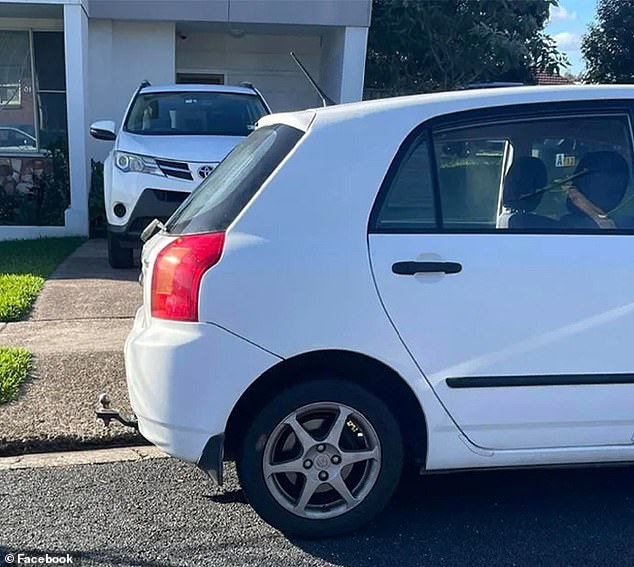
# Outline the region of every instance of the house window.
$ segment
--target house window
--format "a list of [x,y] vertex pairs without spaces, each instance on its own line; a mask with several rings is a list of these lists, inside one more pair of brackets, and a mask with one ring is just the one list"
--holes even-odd
[[67,136],[66,97],[64,46],[63,32],[7,31],[0,31],[0,51],[3,55],[0,61],[0,155],[21,155],[25,153],[46,153],[50,146],[64,144]]
[[177,73],[176,84],[198,84],[221,85],[225,85],[225,78],[224,74],[214,73]]
[[16,83],[14,84],[0,84],[0,105],[11,107],[21,107],[21,91],[20,84]]
[[0,61],[0,153],[34,152],[38,149],[36,129],[31,50],[31,40],[29,31],[0,31],[0,51],[3,55]]
[[63,32],[32,32],[35,74],[36,98],[38,113],[39,141],[42,148],[47,148],[53,145],[58,145],[66,140],[67,130],[66,99],[66,88]]
[[69,189],[67,151],[67,122],[64,35],[61,31],[0,31],[0,225],[63,225],[65,210],[69,204]]

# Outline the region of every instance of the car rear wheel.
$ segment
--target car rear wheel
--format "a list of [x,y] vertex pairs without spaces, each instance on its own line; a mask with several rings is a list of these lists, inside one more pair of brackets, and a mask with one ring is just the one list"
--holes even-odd
[[387,406],[370,392],[355,384],[340,380],[325,379],[312,381],[288,388],[272,399],[252,421],[243,441],[238,463],[238,474],[247,498],[255,510],[270,524],[288,534],[313,538],[337,535],[357,529],[378,514],[389,501],[399,481],[403,462],[403,447],[399,426]]
[[119,269],[129,268],[133,267],[133,249],[129,248],[123,247],[118,237],[108,231],[108,257],[109,263],[112,268]]

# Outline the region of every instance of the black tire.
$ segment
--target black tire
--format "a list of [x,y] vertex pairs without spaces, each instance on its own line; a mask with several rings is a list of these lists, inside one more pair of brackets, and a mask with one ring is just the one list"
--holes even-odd
[[[403,443],[399,426],[388,407],[377,397],[358,385],[343,380],[324,378],[302,383],[282,391],[265,405],[263,409],[253,418],[242,442],[237,461],[237,470],[242,487],[249,502],[255,510],[265,521],[286,534],[313,539],[340,535],[356,530],[376,516],[388,504],[399,482],[403,466]],[[280,430],[279,426],[287,417],[300,408],[320,402],[346,405],[357,413],[371,425],[374,437],[378,439],[377,451],[381,456],[377,466],[378,476],[374,473],[372,486],[358,504],[337,516],[328,518],[310,518],[297,515],[280,504],[267,485],[264,472],[265,448],[271,435]],[[350,423],[347,418],[340,439],[353,434],[359,436],[354,428],[349,433]],[[301,481],[299,473],[295,478],[300,485],[308,482],[306,474]],[[352,468],[342,469],[340,476],[344,476],[345,469],[350,476]],[[299,451],[300,459],[305,459],[306,455]]]
[[122,246],[117,236],[109,232],[108,233],[107,239],[108,243],[108,258],[111,268],[120,269],[132,268],[134,263],[133,260],[133,249]]

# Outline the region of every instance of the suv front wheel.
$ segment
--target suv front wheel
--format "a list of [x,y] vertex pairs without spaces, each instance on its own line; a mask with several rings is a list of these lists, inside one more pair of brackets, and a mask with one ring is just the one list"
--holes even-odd
[[399,482],[403,460],[403,445],[399,427],[388,407],[379,399],[360,386],[343,380],[325,379],[307,382],[288,388],[273,398],[253,420],[244,437],[237,465],[240,482],[251,505],[270,524],[288,534],[313,538],[337,535],[357,529],[381,511],[388,502]]
[[111,267],[116,269],[133,268],[133,249],[130,247],[123,247],[119,238],[108,230],[107,241],[108,239],[108,259]]

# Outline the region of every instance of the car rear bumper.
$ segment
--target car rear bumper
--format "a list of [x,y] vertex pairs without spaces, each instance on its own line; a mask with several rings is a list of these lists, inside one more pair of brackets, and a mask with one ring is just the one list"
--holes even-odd
[[[222,435],[231,411],[242,394],[254,380],[280,359],[245,340],[213,324],[172,322],[146,317],[142,307],[136,314],[134,326],[125,344],[125,360],[128,388],[131,405],[138,419],[139,429],[143,436],[169,454],[186,461],[200,463],[205,447],[211,439]],[[209,448],[204,460],[209,461]]]

